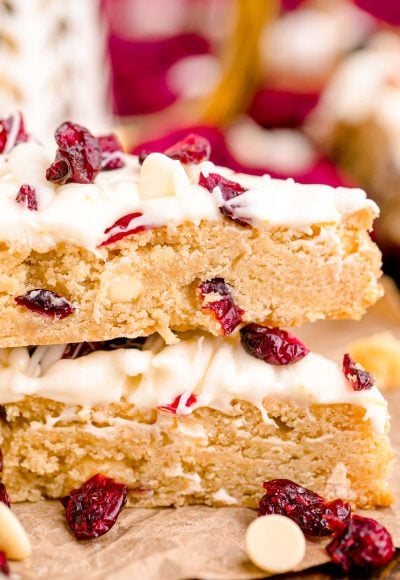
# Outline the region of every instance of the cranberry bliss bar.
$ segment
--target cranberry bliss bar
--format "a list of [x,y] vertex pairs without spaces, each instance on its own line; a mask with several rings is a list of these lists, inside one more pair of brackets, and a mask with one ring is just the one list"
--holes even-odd
[[387,481],[393,456],[386,433],[388,428],[387,405],[367,372],[355,366],[348,355],[344,356],[343,369],[321,356],[312,353],[294,337],[282,330],[249,324],[235,337],[188,336],[175,345],[166,346],[159,337],[147,339],[142,350],[126,339],[102,343],[7,349],[0,350],[0,443],[4,458],[3,482],[14,501],[61,497],[99,472],[127,485],[130,505],[149,507],[192,504],[257,506],[262,482],[274,478],[293,479],[329,499],[340,497],[362,507],[383,506],[391,503],[392,497]]
[[57,153],[50,154],[28,136],[18,115],[0,122],[0,347],[106,340],[121,336],[134,337],[160,333],[169,344],[176,340],[172,331],[204,330],[216,335],[229,335],[240,323],[253,322],[275,325],[292,325],[323,318],[360,318],[367,307],[379,298],[380,253],[368,234],[378,210],[362,190],[310,185],[233,173],[208,161],[209,143],[193,135],[163,153],[154,153],[140,158],[123,154],[114,136],[94,137],[86,128],[66,122],[56,130]]

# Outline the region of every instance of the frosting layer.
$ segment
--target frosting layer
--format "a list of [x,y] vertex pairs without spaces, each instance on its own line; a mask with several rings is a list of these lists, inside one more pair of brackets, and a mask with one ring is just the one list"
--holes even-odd
[[147,343],[147,350],[121,349],[110,351],[97,351],[75,360],[60,359],[66,345],[38,347],[30,357],[28,348],[1,349],[0,354],[0,404],[18,401],[29,395],[41,396],[70,405],[94,406],[117,402],[124,398],[142,411],[170,405],[180,396],[175,412],[182,415],[188,414],[197,408],[205,406],[228,412],[233,400],[242,399],[251,402],[260,410],[265,421],[270,422],[262,403],[265,397],[270,395],[302,401],[306,403],[332,404],[347,403],[365,408],[365,420],[370,419],[376,430],[383,433],[388,416],[386,402],[375,385],[372,389],[357,392],[353,390],[336,364],[317,354],[311,353],[295,364],[280,366],[268,364],[247,354],[237,338],[196,337],[182,340],[177,344],[164,347],[161,341]]
[[[45,252],[61,241],[81,246],[93,252],[103,252],[99,247],[109,236],[104,232],[121,218],[130,214],[143,214],[135,217],[123,227],[129,230],[143,226],[152,227],[167,226],[171,228],[188,220],[197,224],[204,220],[216,220],[225,219],[218,210],[223,202],[219,186],[211,193],[198,184],[200,174],[217,173],[238,182],[246,188],[246,192],[223,204],[234,206],[237,217],[245,217],[254,227],[283,226],[308,231],[312,225],[338,224],[345,215],[367,208],[377,217],[378,208],[361,189],[334,188],[323,185],[300,185],[291,180],[276,180],[267,175],[260,177],[238,174],[207,161],[198,165],[186,166],[159,153],[150,154],[141,167],[136,156],[124,155],[125,167],[111,171],[101,171],[93,184],[80,184],[72,183],[58,186],[46,181],[44,172],[54,159],[54,155],[38,144],[30,142],[17,145],[8,156],[0,158],[0,240]],[[15,199],[21,184],[28,184],[36,188],[39,211],[30,211],[17,203]]]

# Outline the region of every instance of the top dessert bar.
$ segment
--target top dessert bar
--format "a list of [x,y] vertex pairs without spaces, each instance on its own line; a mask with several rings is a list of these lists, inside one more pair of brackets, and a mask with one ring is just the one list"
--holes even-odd
[[2,113],[18,108],[23,110],[36,137],[48,141],[55,127],[65,119],[66,111],[77,121],[88,123],[90,127],[98,129],[108,125],[110,117],[108,99],[108,77],[105,59],[105,32],[99,18],[100,0],[65,0],[61,2],[56,0],[0,0],[0,109]]
[[275,326],[295,325],[323,318],[359,318],[380,296],[380,253],[368,234],[379,208],[361,190],[297,184],[293,181],[238,174],[209,162],[209,142],[192,134],[162,154],[124,155],[114,135],[94,137],[87,129],[67,121],[56,130],[57,153],[48,152],[26,133],[20,114],[3,120],[0,129],[0,347],[105,340],[121,336],[134,337],[160,333],[168,344],[176,341],[174,331],[205,330],[215,335],[227,335],[248,321]]

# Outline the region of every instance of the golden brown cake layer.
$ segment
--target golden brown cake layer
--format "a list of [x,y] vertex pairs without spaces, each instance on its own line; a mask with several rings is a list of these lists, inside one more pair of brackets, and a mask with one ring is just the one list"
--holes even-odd
[[[340,223],[314,227],[307,233],[283,227],[254,228],[241,226],[227,220],[215,222],[185,223],[177,227],[175,232],[160,228],[134,235],[103,249],[96,255],[74,245],[60,244],[46,254],[2,244],[0,255],[0,346],[36,345],[101,340],[123,336],[127,337],[146,336],[158,331],[170,343],[174,338],[170,331],[205,330],[218,335],[222,328],[208,311],[202,310],[197,288],[201,282],[215,278],[222,278],[230,288],[235,304],[244,310],[243,322],[255,322],[280,326],[289,326],[319,319],[358,319],[382,294],[378,280],[380,273],[380,253],[368,234],[374,215],[373,209],[365,208],[354,213],[347,214]],[[68,299],[76,309],[73,314],[61,320],[55,320],[17,305],[14,298],[37,288],[51,290]]]
[[275,478],[289,478],[330,499],[340,497],[364,508],[389,505],[394,500],[387,482],[394,454],[386,436],[376,432],[369,421],[363,420],[364,411],[361,407],[347,404],[309,405],[268,397],[264,401],[264,407],[275,424],[268,424],[263,421],[259,410],[246,401],[236,401],[230,414],[204,407],[196,410],[191,415],[181,416],[153,411],[143,414],[127,403],[111,404],[102,408],[85,409],[63,405],[46,399],[27,397],[18,403],[4,405],[7,418],[0,421],[0,443],[4,457],[3,480],[13,501],[36,501],[43,497],[61,497],[96,473],[100,472],[126,484],[129,489],[129,502],[131,506],[152,507],[193,504],[257,506],[262,493],[262,482]]

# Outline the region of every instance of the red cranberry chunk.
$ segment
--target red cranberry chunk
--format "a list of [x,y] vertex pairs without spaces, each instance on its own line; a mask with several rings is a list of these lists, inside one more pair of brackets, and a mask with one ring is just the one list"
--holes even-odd
[[233,199],[246,192],[246,189],[238,183],[227,179],[218,174],[210,173],[207,177],[201,173],[199,179],[199,185],[204,186],[212,195],[216,187],[218,187],[222,196],[222,200],[219,200],[219,209],[221,213],[230,219],[244,226],[251,225],[251,219],[247,220],[243,217],[237,217],[234,206],[230,204],[226,204],[223,202],[228,202]]
[[234,302],[230,289],[222,278],[215,278],[203,282],[199,285],[198,290],[199,296],[201,300],[201,308],[205,311],[210,312],[220,324],[221,328],[220,335],[225,336],[231,334],[242,321],[243,310],[237,306]]
[[124,166],[125,164],[123,156],[123,150],[122,145],[115,134],[112,133],[110,134],[98,137],[98,139],[102,153],[102,170],[112,170],[120,168]]
[[4,484],[0,482],[0,502],[4,503],[6,506],[10,507],[11,505],[11,501]]
[[107,239],[100,244],[100,248],[101,247],[115,243],[120,240],[126,237],[140,232],[150,228],[152,226],[146,226],[142,225],[136,226],[135,223],[135,219],[141,217],[143,213],[137,212],[135,213],[129,214],[119,219],[111,226],[105,230],[104,234],[111,234]]
[[138,161],[140,165],[142,165],[144,161],[148,156],[151,152],[148,151],[144,149],[145,150],[140,151],[138,155]]
[[87,355],[99,350],[109,351],[119,349],[127,349],[132,348],[141,349],[145,341],[145,338],[138,337],[134,339],[124,338],[117,338],[104,341],[73,343],[67,344],[62,357],[64,359],[76,359]]
[[46,170],[46,179],[53,182],[61,184],[72,182],[85,184],[89,183],[93,183],[95,178],[102,168],[102,160],[103,156],[99,140],[87,129],[80,125],[69,122],[66,122],[59,126],[55,133],[55,137],[58,147],[55,162]]
[[352,386],[353,390],[358,391],[371,389],[374,385],[374,376],[370,373],[363,369],[357,367],[354,361],[349,354],[345,354],[343,358],[343,371],[346,378]]
[[164,151],[164,154],[173,159],[181,161],[184,164],[198,164],[210,158],[211,148],[209,141],[204,137],[194,134],[190,134]]
[[10,575],[10,571],[6,555],[3,551],[0,551],[0,575],[8,576]]
[[57,152],[56,159],[52,164],[46,171],[46,179],[53,183],[60,184],[64,184],[72,180],[72,169],[70,163],[63,157]]
[[79,488],[71,491],[70,495],[62,501],[66,511],[66,517],[68,525],[78,540],[84,540],[98,537],[106,533],[112,528],[127,500],[127,487],[123,484],[118,483],[100,473],[91,478]]
[[[181,414],[177,412],[183,395],[181,394],[175,398],[171,404],[163,405],[157,407],[157,409],[161,411],[165,411],[174,414]],[[194,405],[197,401],[196,395],[192,393],[188,398],[185,403],[184,407],[189,408]]]
[[311,351],[294,336],[286,331],[279,328],[269,328],[255,323],[251,323],[240,330],[242,346],[249,354],[270,364],[279,365],[284,365],[296,363],[302,359]]
[[6,154],[10,152],[12,148],[18,144],[29,140],[29,135],[25,132],[24,121],[22,114],[18,112],[5,119],[0,120],[0,154]]
[[16,198],[17,203],[22,206],[29,210],[33,211],[37,211],[38,209],[36,194],[35,188],[27,184],[23,184],[20,188]]
[[338,532],[326,548],[329,555],[334,563],[339,564],[343,572],[348,572],[352,569],[357,568],[369,569],[386,565],[393,559],[395,552],[391,536],[387,529],[373,519],[364,517],[357,515],[353,515],[347,527]]
[[334,530],[343,528],[350,519],[351,508],[349,504],[339,499],[327,503],[320,495],[289,480],[283,479],[276,479],[264,483],[263,486],[266,491],[265,495],[260,499],[258,515],[279,514],[288,517],[298,524],[304,533],[309,536],[324,536],[331,535]]
[[49,290],[40,289],[29,290],[25,295],[18,296],[14,299],[17,304],[30,310],[47,316],[56,319],[62,319],[70,315],[75,311],[75,307],[65,298]]

